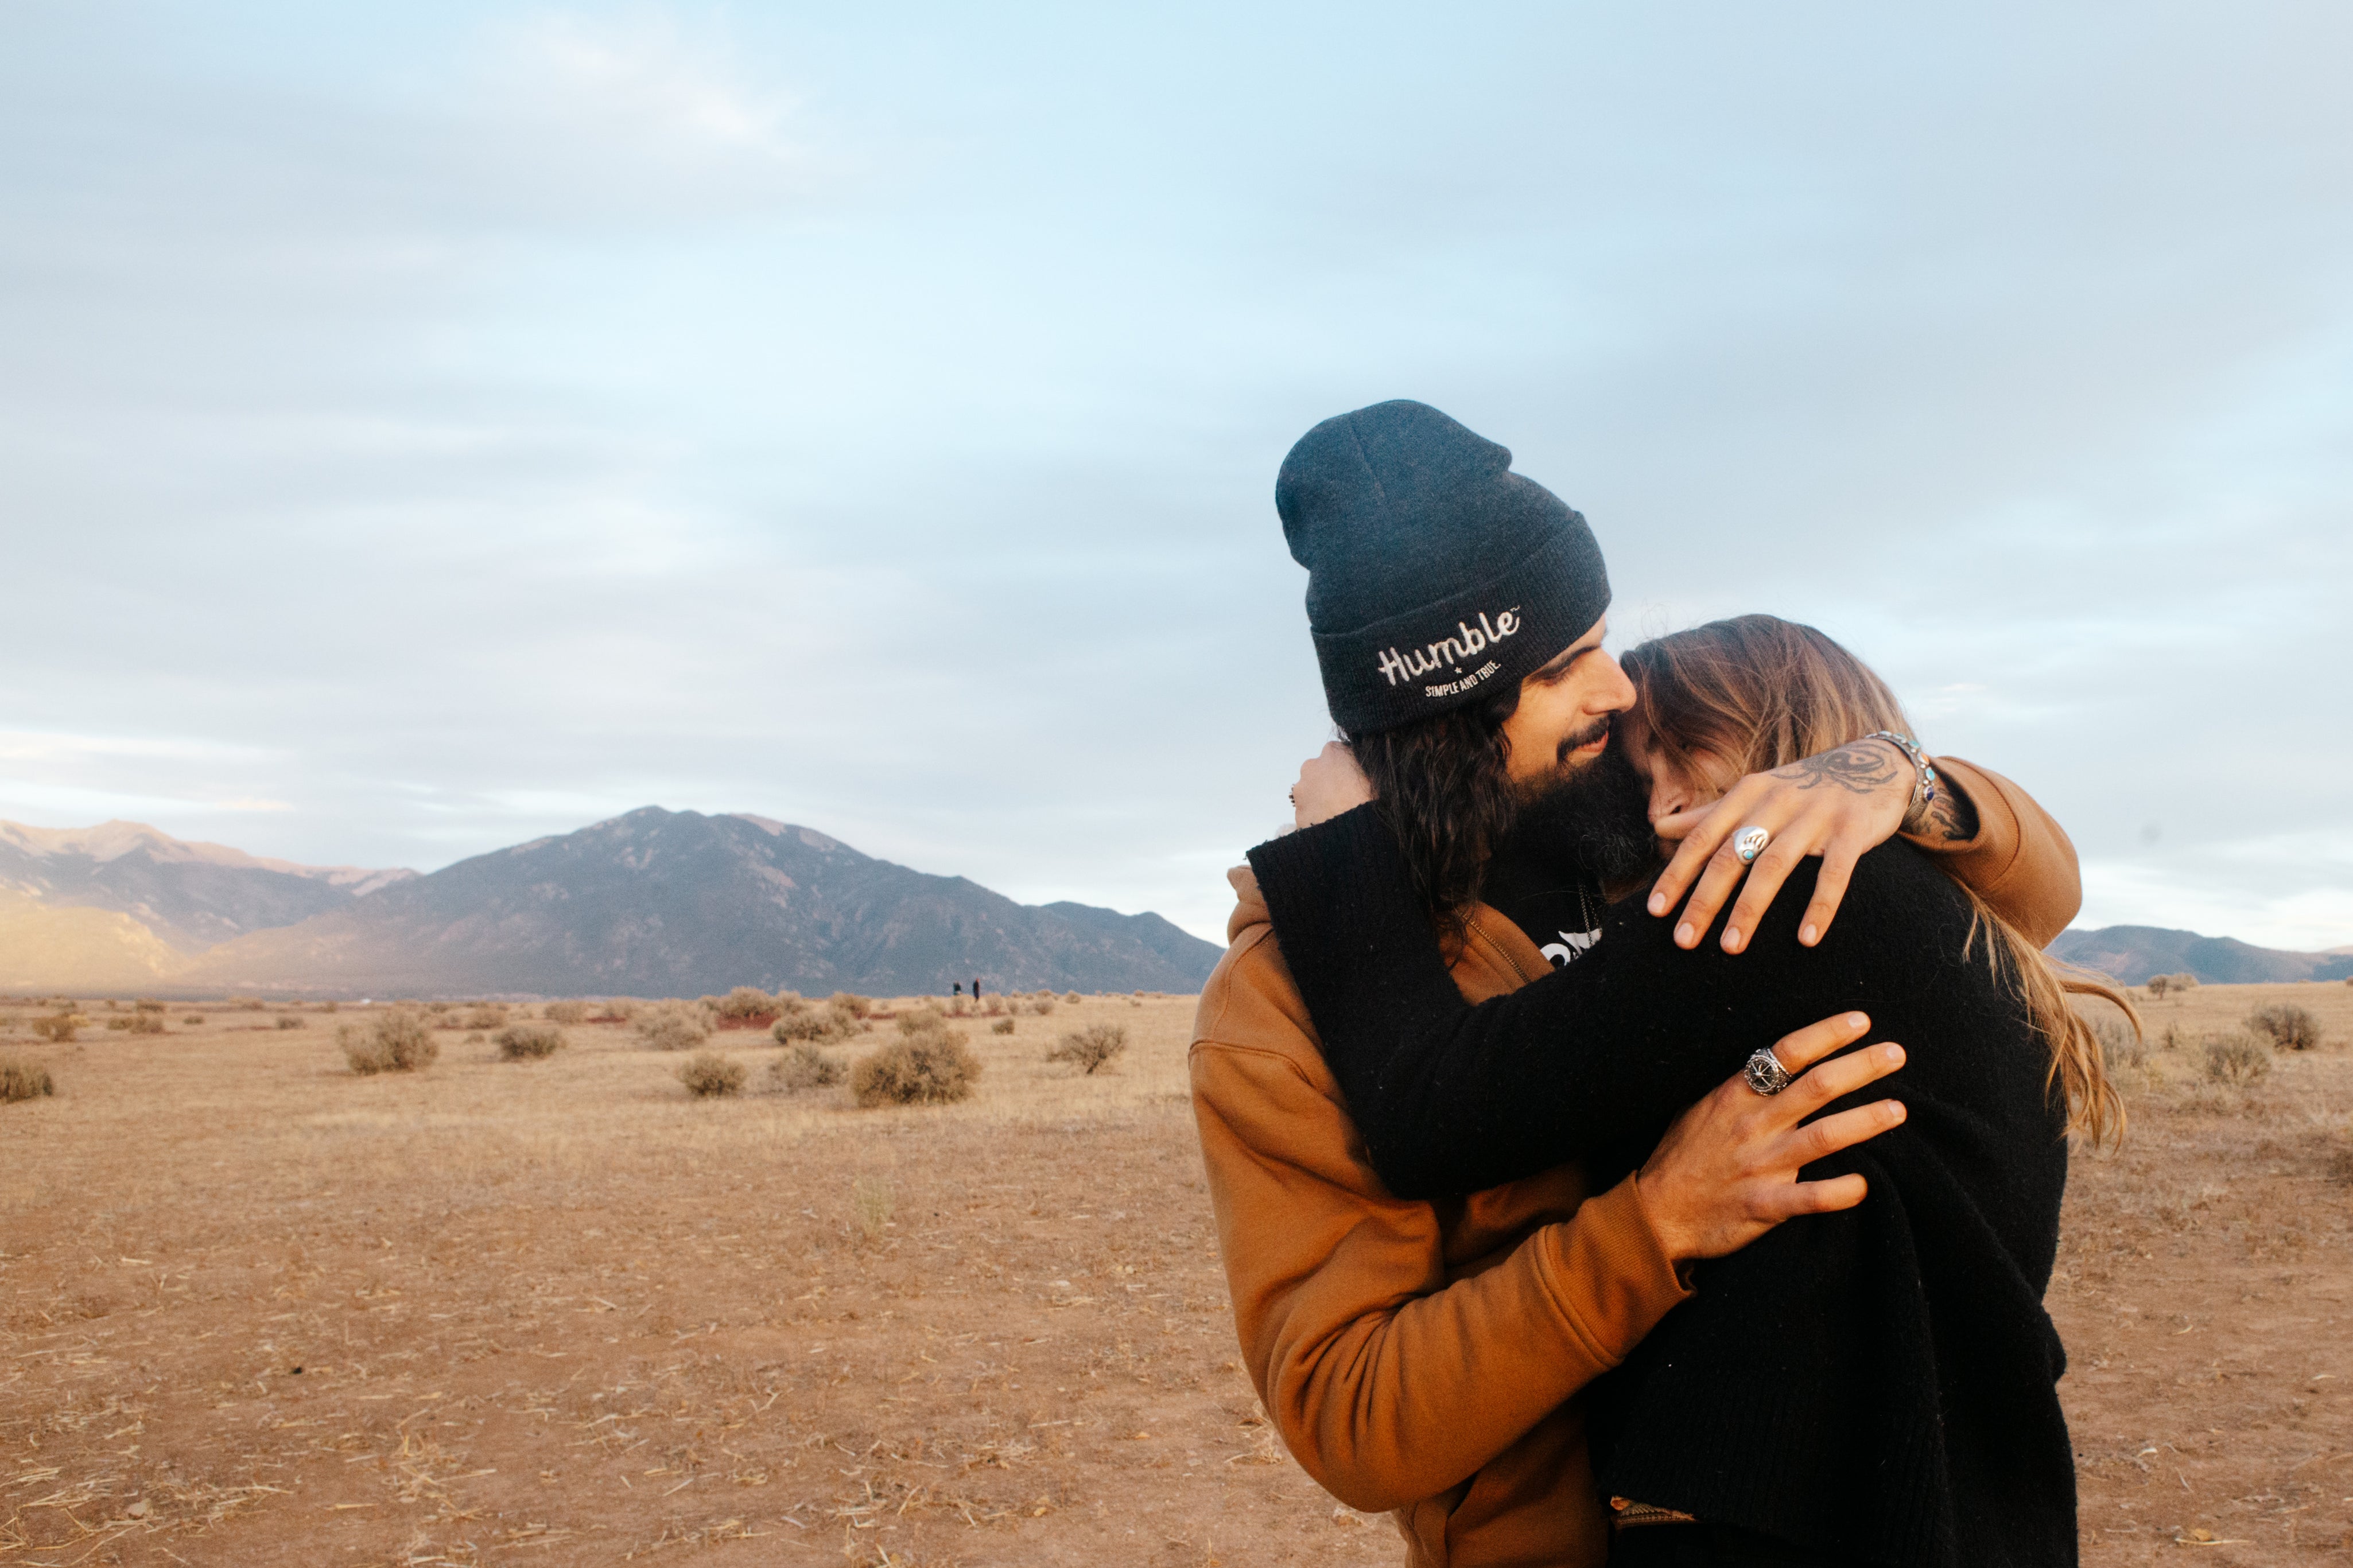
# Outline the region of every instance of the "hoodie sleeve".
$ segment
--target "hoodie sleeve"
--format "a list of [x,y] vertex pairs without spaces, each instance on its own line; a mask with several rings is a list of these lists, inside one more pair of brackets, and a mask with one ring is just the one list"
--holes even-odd
[[2023,789],[2003,776],[1957,758],[1936,757],[1937,769],[1961,784],[1976,810],[1979,828],[1974,838],[1957,844],[1934,837],[1906,837],[1936,859],[1941,869],[1979,895],[2008,922],[2038,947],[2047,946],[2073,920],[2081,906],[2081,883],[2076,852],[2061,826]]
[[1345,1503],[1373,1512],[1438,1495],[1470,1477],[1628,1352],[1687,1292],[1658,1240],[1633,1177],[1578,1207],[1571,1218],[1539,1227],[1491,1267],[1450,1283],[1438,1214],[1430,1205],[1399,1201],[1382,1188],[1335,1092],[1301,1066],[1304,1037],[1276,1006],[1239,1006],[1221,997],[1219,1037],[1197,1040],[1191,1054],[1193,1097],[1239,1336],[1250,1373],[1283,1444],[1311,1476]]

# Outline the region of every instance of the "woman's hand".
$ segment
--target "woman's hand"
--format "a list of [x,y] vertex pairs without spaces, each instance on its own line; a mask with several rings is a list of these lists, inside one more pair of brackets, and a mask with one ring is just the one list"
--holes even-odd
[[1291,793],[1296,828],[1303,829],[1375,799],[1374,791],[1346,743],[1335,741],[1325,743],[1318,754],[1302,765],[1299,781]]
[[[1805,857],[1819,854],[1824,861],[1798,936],[1801,945],[1813,946],[1828,930],[1860,857],[1899,832],[1915,792],[1916,773],[1909,758],[1887,742],[1866,739],[1765,773],[1747,775],[1712,805],[1658,819],[1653,828],[1660,838],[1683,841],[1647,901],[1651,914],[1663,916],[1689,888],[1692,894],[1673,933],[1677,946],[1694,948],[1744,874],[1746,879],[1722,936],[1726,952],[1740,953],[1785,881]],[[1771,837],[1752,866],[1742,863],[1732,845],[1734,836],[1749,826],[1763,826]]]
[[1824,1020],[1783,1038],[1772,1049],[1796,1080],[1776,1096],[1759,1095],[1738,1074],[1680,1115],[1640,1172],[1641,1196],[1669,1257],[1678,1262],[1733,1253],[1788,1217],[1852,1208],[1865,1197],[1868,1184],[1860,1173],[1808,1183],[1797,1181],[1798,1169],[1901,1124],[1906,1113],[1901,1101],[1884,1100],[1799,1126],[1825,1105],[1900,1068],[1905,1057],[1901,1046],[1884,1042],[1816,1068],[1812,1065],[1861,1037],[1870,1023],[1858,1012]]

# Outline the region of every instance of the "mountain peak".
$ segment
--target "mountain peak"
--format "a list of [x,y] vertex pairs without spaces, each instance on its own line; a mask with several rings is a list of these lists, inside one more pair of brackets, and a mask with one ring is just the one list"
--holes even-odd
[[2152,975],[2188,973],[2206,984],[2274,983],[2353,978],[2353,949],[2311,953],[2262,948],[2231,938],[2208,937],[2190,931],[2139,926],[2115,926],[2092,930],[2068,930],[2052,942],[2048,951],[2056,959],[2105,973],[2127,984],[2144,984]]
[[348,866],[312,866],[279,858],[255,856],[230,847],[208,842],[182,840],[146,824],[113,819],[88,828],[44,828],[0,819],[0,847],[14,847],[26,856],[44,861],[79,857],[96,865],[106,865],[142,849],[154,861],[264,869],[348,888],[365,883],[370,889],[417,874],[406,868],[375,868]]

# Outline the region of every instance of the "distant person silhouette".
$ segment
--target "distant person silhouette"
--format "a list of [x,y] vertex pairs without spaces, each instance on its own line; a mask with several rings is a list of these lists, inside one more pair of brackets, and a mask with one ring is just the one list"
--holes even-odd
[[963,994],[962,982],[952,983],[952,994],[960,997]]
[[976,1002],[980,997],[982,994],[981,983],[978,978],[974,978],[971,986],[971,995]]

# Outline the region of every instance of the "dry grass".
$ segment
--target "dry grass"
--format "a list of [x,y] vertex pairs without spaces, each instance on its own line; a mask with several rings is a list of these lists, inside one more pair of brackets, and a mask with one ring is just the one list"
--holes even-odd
[[[47,1050],[65,1093],[5,1110],[0,1172],[0,1565],[81,1562],[302,1568],[323,1564],[729,1563],[1380,1568],[1402,1556],[1387,1523],[1339,1510],[1280,1452],[1240,1373],[1185,1086],[1190,1001],[1086,1000],[1074,1024],[1119,1019],[1131,1037],[1120,1073],[1084,1077],[1046,1063],[1034,1042],[976,1038],[985,1077],[959,1104],[857,1110],[840,1092],[691,1102],[626,1026],[587,1024],[546,1068],[516,1073],[489,1046],[449,1045],[433,1072],[348,1079],[328,1030],[280,1035],[229,1016],[161,1040],[110,1035]],[[2208,988],[2150,1008],[2152,1044],[2127,1085],[2133,1125],[2120,1152],[2076,1159],[2052,1304],[2071,1350],[2063,1392],[2082,1461],[2085,1564],[2343,1563],[2353,1511],[2353,991],[2321,987]],[[2311,1006],[2328,1037],[2243,1091],[2205,1080],[2197,1042],[2274,998]]]
[[1056,1047],[1047,1053],[1047,1061],[1070,1065],[1091,1076],[1113,1063],[1127,1047],[1126,1029],[1121,1025],[1095,1024],[1063,1035]]
[[[2130,1118],[2124,1147],[2113,1154],[2078,1154],[2072,1170],[2059,1265],[2047,1300],[2068,1344],[2070,1371],[2061,1384],[2079,1458],[2084,1560],[2088,1568],[2177,1561],[2179,1543],[2202,1549],[2199,1561],[2239,1565],[2345,1562],[2353,1531],[2353,994],[2338,985],[2179,987],[2142,1005],[2152,1042],[2140,1064],[2118,1075]],[[2274,1053],[2268,1040],[2250,1041],[2257,1076],[2236,1084],[2207,1077],[2206,1043],[2237,1034],[2252,1005],[2300,1005],[2311,1010],[2325,1037],[2313,1051]]]

